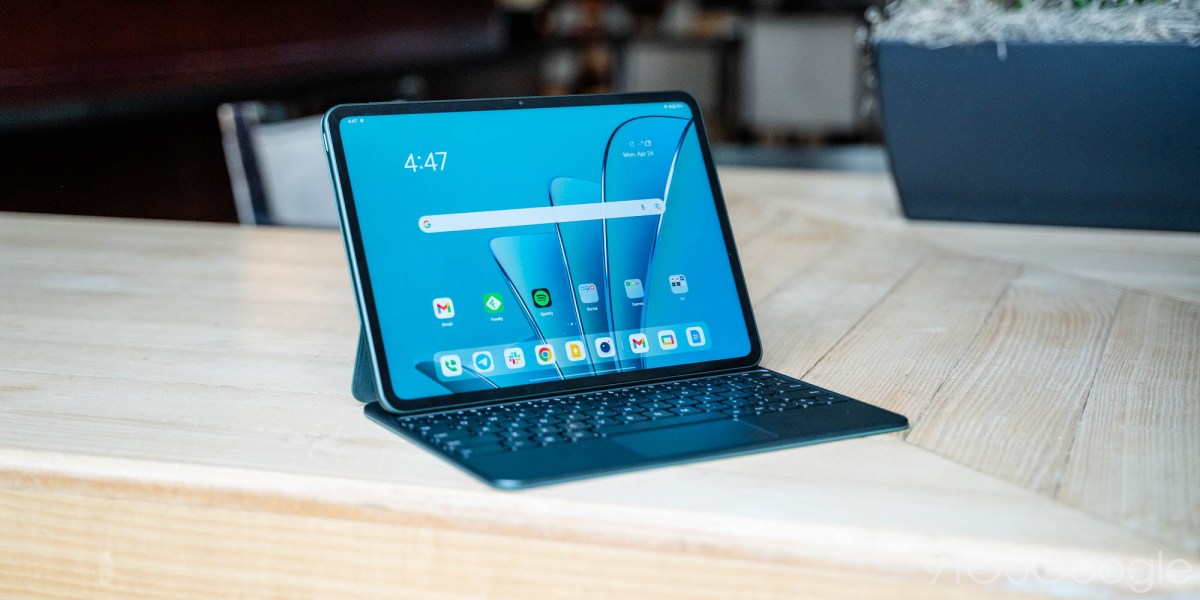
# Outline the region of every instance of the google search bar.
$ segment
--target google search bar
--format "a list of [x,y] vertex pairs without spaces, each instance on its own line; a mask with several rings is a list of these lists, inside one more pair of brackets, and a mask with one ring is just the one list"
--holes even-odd
[[458,213],[422,216],[418,220],[418,228],[425,233],[436,233],[547,224],[660,215],[665,212],[665,203],[661,198],[556,206]]

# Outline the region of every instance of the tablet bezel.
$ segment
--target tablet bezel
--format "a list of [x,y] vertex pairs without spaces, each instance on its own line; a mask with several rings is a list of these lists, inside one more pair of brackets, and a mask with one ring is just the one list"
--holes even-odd
[[[361,319],[366,331],[378,396],[383,407],[394,413],[407,413],[510,401],[517,399],[566,394],[616,386],[643,383],[692,375],[717,373],[755,367],[761,359],[762,349],[721,188],[718,180],[700,110],[695,100],[685,92],[652,92],[648,93],[610,94],[421,102],[397,102],[338,105],[327,111],[322,121],[327,153],[330,162],[343,237],[345,242]],[[751,350],[744,356],[719,360],[467,392],[417,398],[403,398],[396,393],[390,375],[380,327],[339,128],[342,119],[347,117],[492,110],[513,110],[659,102],[685,102],[691,111],[735,285],[744,317]]]

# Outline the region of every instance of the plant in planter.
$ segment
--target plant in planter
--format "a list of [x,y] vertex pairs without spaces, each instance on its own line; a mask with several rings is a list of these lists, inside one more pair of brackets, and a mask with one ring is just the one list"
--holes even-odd
[[1125,0],[904,0],[868,14],[886,145],[905,215],[919,218],[1200,231],[1200,0],[1131,3]]

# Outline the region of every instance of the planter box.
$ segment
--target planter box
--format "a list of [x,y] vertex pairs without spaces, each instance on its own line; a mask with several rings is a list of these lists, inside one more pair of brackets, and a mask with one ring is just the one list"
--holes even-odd
[[904,213],[909,218],[1200,231],[1200,49],[1181,44],[1007,43],[1005,59],[998,58],[996,43],[933,49],[896,42],[879,42],[875,47],[885,138]]

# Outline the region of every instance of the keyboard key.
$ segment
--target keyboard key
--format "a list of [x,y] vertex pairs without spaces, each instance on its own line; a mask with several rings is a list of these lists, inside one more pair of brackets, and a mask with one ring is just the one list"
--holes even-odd
[[781,397],[787,399],[809,398],[821,395],[826,393],[819,390],[808,389],[806,390],[794,390],[783,393]]
[[512,440],[506,443],[506,447],[514,451],[536,447],[533,443],[528,440],[522,439],[518,440]]
[[464,429],[453,429],[455,430],[443,431],[431,434],[429,437],[436,441],[443,442],[471,436],[470,435],[469,431]]
[[477,436],[459,439],[454,441],[459,443],[459,447],[468,447],[486,444],[499,443],[502,439],[499,435],[493,434],[485,434]]
[[498,453],[508,451],[505,447],[497,443],[487,444],[467,447],[458,449],[455,453],[466,460],[474,457]]
[[447,423],[439,421],[428,421],[420,424],[419,430],[430,434],[449,430],[451,428]]

